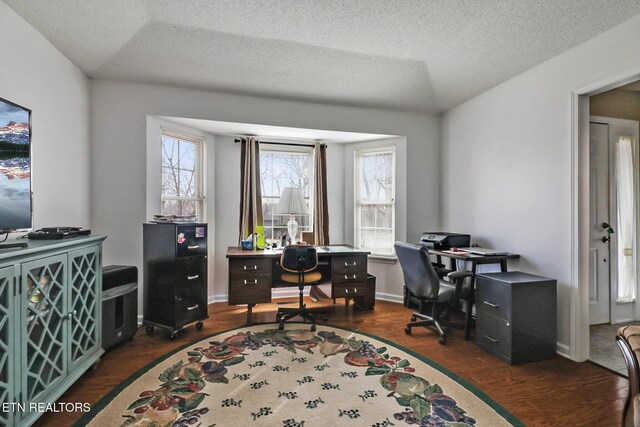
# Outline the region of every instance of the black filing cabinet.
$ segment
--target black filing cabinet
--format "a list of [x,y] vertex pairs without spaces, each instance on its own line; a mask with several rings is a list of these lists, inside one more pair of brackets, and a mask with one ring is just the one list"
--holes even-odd
[[167,330],[171,339],[176,337],[178,331],[188,324],[196,322],[196,328],[201,329],[203,325],[202,321],[208,317],[207,310],[207,224],[199,223],[180,224],[176,223],[145,223],[143,227],[144,279],[144,322],[147,333],[152,334],[155,326]]
[[512,365],[544,360],[555,357],[557,328],[556,323],[557,311],[556,280],[514,271],[508,272],[477,274],[476,279],[476,342],[481,348]]

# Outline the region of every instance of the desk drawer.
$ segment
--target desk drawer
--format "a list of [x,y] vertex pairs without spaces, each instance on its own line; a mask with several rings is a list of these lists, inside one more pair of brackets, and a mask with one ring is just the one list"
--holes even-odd
[[229,283],[229,304],[269,303],[271,300],[271,275],[262,273],[254,275],[239,274],[231,275]]
[[334,274],[333,277],[333,282],[336,284],[346,284],[366,281],[367,277],[367,272],[366,271],[362,272],[354,272]]
[[176,260],[176,266],[175,273],[176,283],[180,285],[191,285],[197,283],[205,283],[204,280],[207,276],[207,262],[206,258],[201,256],[202,257],[187,257]]
[[207,255],[207,249],[206,226],[177,226],[176,229],[177,236],[176,237],[176,256],[178,258],[196,255]]
[[356,256],[335,257],[332,261],[334,277],[335,276],[339,277],[344,275],[351,276],[354,274],[366,274],[367,268],[367,255],[358,255]]
[[368,285],[366,281],[364,282],[344,283],[338,284],[334,284],[332,288],[332,298],[357,297],[367,296],[371,296],[375,292],[374,288]]
[[263,259],[249,258],[247,259],[241,258],[229,260],[229,272],[231,276],[240,275],[247,275],[252,276],[258,274],[271,274],[272,259]]
[[477,276],[476,283],[476,307],[478,311],[483,311],[487,313],[506,320],[511,320],[511,290],[510,286],[495,281],[489,280],[481,276]]
[[476,336],[476,341],[479,346],[490,353],[510,363],[512,351],[511,322],[497,317],[482,311],[477,311]]

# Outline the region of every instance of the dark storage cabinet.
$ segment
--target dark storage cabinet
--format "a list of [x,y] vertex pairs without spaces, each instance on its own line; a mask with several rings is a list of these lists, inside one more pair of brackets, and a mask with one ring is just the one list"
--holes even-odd
[[476,278],[476,341],[481,348],[512,365],[544,360],[555,357],[556,350],[557,316],[556,280],[515,271],[507,272],[478,274]]
[[170,338],[175,338],[178,330],[195,321],[197,329],[201,329],[203,320],[208,318],[207,311],[207,224],[183,224],[167,223],[153,224],[143,224],[144,280],[144,323],[148,334],[152,333],[155,326],[168,330]]

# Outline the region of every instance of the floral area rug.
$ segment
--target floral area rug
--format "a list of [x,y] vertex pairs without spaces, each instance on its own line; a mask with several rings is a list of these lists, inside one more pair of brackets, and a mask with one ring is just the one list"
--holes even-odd
[[316,332],[309,331],[309,325],[288,323],[282,332],[272,324],[248,326],[218,334],[183,348],[143,369],[100,401],[77,425],[104,426],[278,426],[291,427],[306,426],[400,426],[411,425],[435,427],[502,426],[522,424],[485,395],[445,369],[419,355],[373,336],[332,327],[318,325]]

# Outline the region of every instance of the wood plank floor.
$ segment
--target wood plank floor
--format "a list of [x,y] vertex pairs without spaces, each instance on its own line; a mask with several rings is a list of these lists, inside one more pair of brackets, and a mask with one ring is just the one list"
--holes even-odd
[[[310,305],[326,305],[330,311],[329,324],[358,330],[382,337],[421,354],[449,369],[480,389],[528,426],[619,426],[628,388],[626,379],[589,362],[577,363],[558,356],[553,360],[511,367],[483,351],[472,342],[463,340],[463,330],[454,330],[446,345],[439,345],[436,334],[423,328],[415,328],[410,335],[405,335],[404,328],[410,316],[410,310],[399,304],[377,300],[374,311],[345,314],[340,299],[335,307],[330,301]],[[104,355],[97,369],[89,371],[66,392],[59,401],[64,402],[85,402],[93,404],[133,373],[171,350],[214,333],[244,325],[246,321],[246,308],[230,306],[223,302],[209,305],[210,318],[200,332],[192,326],[181,332],[176,341],[169,341],[162,332],[149,337],[141,327],[133,340],[118,346]],[[47,413],[37,421],[36,426],[50,426],[57,427],[71,425],[83,414],[77,413]],[[254,322],[274,322],[277,304],[264,304],[255,307]],[[114,425],[119,425],[121,420],[114,420]]]

